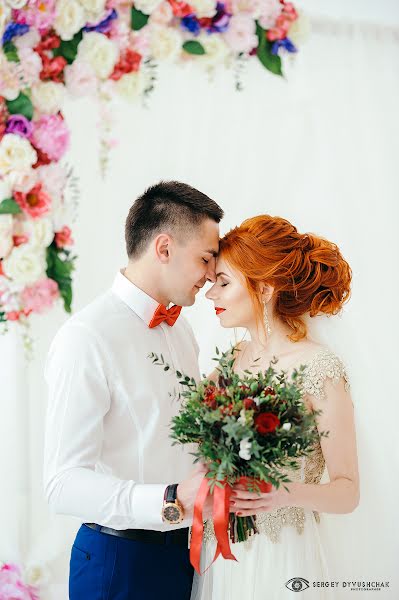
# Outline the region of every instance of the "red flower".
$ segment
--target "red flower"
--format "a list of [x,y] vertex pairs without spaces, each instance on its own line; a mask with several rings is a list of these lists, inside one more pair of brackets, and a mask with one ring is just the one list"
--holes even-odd
[[64,69],[67,64],[66,58],[59,56],[53,58],[49,58],[46,54],[42,53],[41,56],[43,65],[42,70],[40,74],[40,79],[43,81],[51,80],[57,83],[63,83],[64,79]]
[[138,71],[140,67],[142,56],[138,53],[128,48],[121,56],[119,62],[115,65],[114,70],[110,77],[113,80],[117,81],[125,74]]
[[34,186],[28,193],[14,191],[14,199],[23,211],[28,214],[33,218],[39,218],[48,212],[51,207],[51,198],[42,188],[42,184],[40,183]]
[[262,435],[266,435],[275,431],[275,430],[280,424],[280,420],[275,414],[271,413],[261,413],[255,417],[255,426],[257,431]]
[[71,236],[71,230],[68,226],[64,226],[61,231],[55,233],[55,241],[57,248],[62,248],[66,246],[71,246],[74,242]]
[[247,398],[245,398],[243,402],[245,410],[246,409],[251,409],[255,410],[257,407],[256,403],[254,402],[253,398],[249,397]]
[[265,396],[266,395],[270,395],[275,396],[276,394],[275,390],[271,387],[269,386],[264,389]]
[[176,17],[183,18],[189,15],[194,13],[195,11],[188,3],[184,2],[185,1],[180,2],[177,0],[169,0],[169,3],[172,9],[173,13]]
[[216,388],[212,386],[210,386],[205,389],[204,396],[204,403],[212,409],[214,409],[217,407],[216,396]]

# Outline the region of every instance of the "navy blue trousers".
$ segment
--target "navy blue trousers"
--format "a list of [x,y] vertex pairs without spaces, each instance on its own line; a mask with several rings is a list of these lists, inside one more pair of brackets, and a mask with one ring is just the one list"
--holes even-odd
[[189,548],[167,543],[161,545],[126,539],[99,532],[90,528],[83,524],[78,531],[71,551],[69,583],[69,600],[190,600],[193,575],[193,569],[189,560]]

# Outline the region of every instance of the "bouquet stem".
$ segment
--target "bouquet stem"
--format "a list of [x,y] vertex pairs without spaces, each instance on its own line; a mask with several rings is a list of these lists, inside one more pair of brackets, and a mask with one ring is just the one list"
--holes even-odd
[[235,513],[230,513],[229,518],[229,524],[230,538],[233,543],[242,542],[246,541],[250,537],[258,533],[258,529],[256,525],[256,517],[252,516],[240,517],[234,514]]

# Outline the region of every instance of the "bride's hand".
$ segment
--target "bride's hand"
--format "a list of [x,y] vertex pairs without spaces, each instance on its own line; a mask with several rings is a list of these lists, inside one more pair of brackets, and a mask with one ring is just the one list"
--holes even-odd
[[260,493],[247,491],[242,485],[237,485],[233,487],[230,499],[230,512],[236,513],[240,516],[251,516],[259,513],[272,511],[277,508],[293,505],[292,495],[288,492],[281,485],[279,489],[273,486],[271,492],[265,493]]

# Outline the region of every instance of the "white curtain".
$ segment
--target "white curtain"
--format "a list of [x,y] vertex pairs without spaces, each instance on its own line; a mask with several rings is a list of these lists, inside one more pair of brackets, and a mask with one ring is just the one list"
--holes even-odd
[[[398,497],[397,404],[395,351],[398,337],[396,313],[397,283],[397,251],[399,121],[397,116],[399,47],[399,33],[391,28],[317,22],[312,35],[293,64],[286,67],[286,79],[277,79],[252,60],[242,76],[244,92],[235,92],[233,72],[217,71],[213,82],[198,68],[166,66],[159,69],[156,89],[148,102],[149,108],[115,105],[115,137],[121,140],[112,157],[108,179],[102,183],[98,170],[97,107],[89,100],[67,103],[66,114],[74,135],[69,159],[80,179],[81,195],[78,219],[73,230],[79,258],[74,287],[74,310],[78,310],[111,285],[116,270],[125,264],[124,219],[134,198],[148,185],[160,179],[177,179],[190,183],[218,201],[226,211],[222,232],[254,214],[265,213],[287,217],[302,231],[316,232],[336,242],[354,270],[353,296],[342,318],[328,321],[327,338],[346,361],[352,381],[361,456],[362,499],[359,507],[353,515],[324,515],[322,530],[328,545],[333,581],[390,581],[390,589],[382,591],[386,598],[399,598],[399,580],[397,572],[398,534],[396,503]],[[79,522],[68,517],[50,516],[42,492],[43,429],[46,400],[43,366],[49,342],[66,317],[59,308],[46,317],[34,319],[33,332],[37,341],[34,361],[26,367],[15,330],[0,340],[1,389],[0,450],[1,483],[0,506],[0,560],[20,559],[29,564],[43,563],[48,570],[51,586],[42,597],[66,600],[69,551]],[[215,345],[226,346],[233,332],[220,329],[204,296],[187,312],[201,345],[201,371],[210,370]]]

